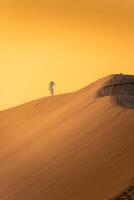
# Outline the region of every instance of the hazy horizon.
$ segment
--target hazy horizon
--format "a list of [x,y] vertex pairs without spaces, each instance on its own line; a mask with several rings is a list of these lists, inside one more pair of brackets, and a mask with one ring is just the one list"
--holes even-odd
[[41,97],[49,95],[48,85],[51,80],[56,81],[56,94],[69,92],[77,90],[106,75],[116,73],[121,73],[134,74],[134,61],[133,57],[134,47],[134,1],[118,0],[108,1],[104,0],[86,1],[78,1],[74,0],[70,1],[65,0],[61,1],[36,0],[32,1],[28,0],[12,1],[8,0],[4,1],[0,1],[0,15],[1,19],[0,24],[1,28],[0,39],[1,44],[0,49],[1,54],[0,61],[1,66],[0,71],[1,76],[0,81],[1,98],[0,105],[0,110],[15,106]]

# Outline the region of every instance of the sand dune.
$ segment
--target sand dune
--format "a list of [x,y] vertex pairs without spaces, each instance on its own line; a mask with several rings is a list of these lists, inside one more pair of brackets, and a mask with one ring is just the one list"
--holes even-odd
[[[133,85],[128,83],[129,82],[133,83],[134,76],[112,75],[105,78],[101,79],[90,85],[76,92],[67,94],[50,97],[46,97],[5,111],[0,111],[0,200],[107,200],[112,198],[129,185],[134,177],[134,113],[133,104]],[[127,98],[132,98],[132,101],[128,103],[128,100],[123,100]],[[112,90],[109,84],[114,81],[112,84]],[[122,84],[127,79],[127,84]],[[120,104],[122,99],[123,105]],[[121,100],[117,101],[118,97]]]

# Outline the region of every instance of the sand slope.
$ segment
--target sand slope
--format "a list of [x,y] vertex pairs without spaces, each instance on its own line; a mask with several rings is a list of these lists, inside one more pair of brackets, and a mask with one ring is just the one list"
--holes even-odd
[[102,97],[96,97],[99,90],[109,81],[114,77],[108,76],[86,87],[79,91],[73,93],[48,97],[31,102],[15,108],[0,112],[0,200],[108,200],[118,193],[131,182],[134,177],[134,110],[117,105],[110,94]]

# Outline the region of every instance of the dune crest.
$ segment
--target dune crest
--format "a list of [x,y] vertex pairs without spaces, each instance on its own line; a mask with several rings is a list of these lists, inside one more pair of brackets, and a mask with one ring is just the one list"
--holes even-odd
[[134,77],[133,75],[129,75],[117,74],[118,75],[113,75],[97,92],[97,97],[99,97],[112,96],[117,104],[125,107],[134,109]]

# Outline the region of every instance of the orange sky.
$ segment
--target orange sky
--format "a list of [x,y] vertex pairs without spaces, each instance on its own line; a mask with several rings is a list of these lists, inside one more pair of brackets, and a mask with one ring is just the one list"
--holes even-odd
[[56,92],[57,94],[76,90],[89,84],[93,81],[108,74],[121,72],[134,74],[134,61],[133,57],[134,49],[134,0],[113,0],[109,1],[105,0],[46,0],[0,0],[0,67],[0,87],[1,93],[0,110],[4,109],[38,98],[49,95],[48,86],[49,81],[54,80],[56,83]]

